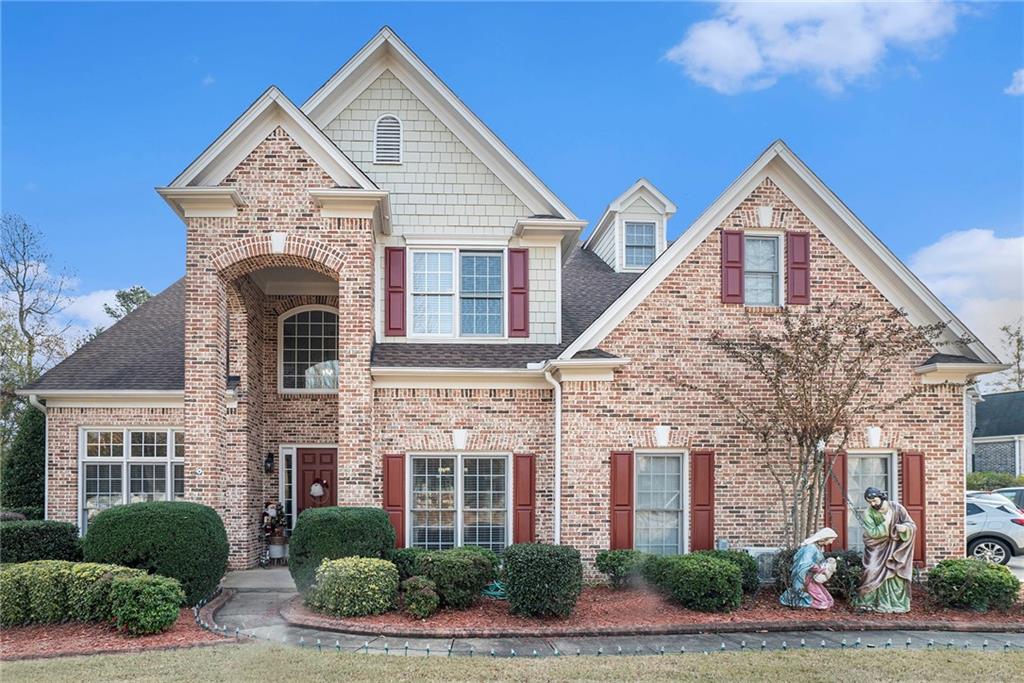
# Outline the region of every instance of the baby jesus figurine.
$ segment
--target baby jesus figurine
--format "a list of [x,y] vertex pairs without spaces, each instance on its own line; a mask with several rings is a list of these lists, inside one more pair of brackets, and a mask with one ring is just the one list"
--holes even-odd
[[832,577],[836,570],[836,562],[834,558],[825,559],[823,547],[837,538],[836,531],[826,527],[804,540],[794,556],[790,574],[789,588],[780,596],[780,602],[787,606],[801,608],[826,609],[832,607],[834,601],[824,584]]

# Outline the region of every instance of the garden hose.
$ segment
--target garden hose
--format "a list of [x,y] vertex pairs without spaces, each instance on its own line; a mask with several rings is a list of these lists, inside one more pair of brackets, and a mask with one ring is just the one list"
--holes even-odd
[[507,596],[504,585],[501,581],[493,581],[485,587],[482,592],[483,596],[501,600],[507,600]]

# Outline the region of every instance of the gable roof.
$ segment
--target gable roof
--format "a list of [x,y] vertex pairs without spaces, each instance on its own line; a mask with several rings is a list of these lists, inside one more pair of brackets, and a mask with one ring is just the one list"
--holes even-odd
[[385,26],[303,104],[302,109],[318,127],[323,128],[357,97],[385,70],[389,70],[418,98],[535,214],[552,215],[559,218],[576,219],[575,214],[513,153],[397,35],[390,27]]
[[[326,134],[319,128],[275,86],[271,86],[182,172],[165,188],[157,188],[162,195],[170,194],[167,190],[215,187],[277,127],[281,126],[298,145],[333,178],[338,187],[371,190],[378,189],[372,180],[328,138]],[[181,213],[170,197],[165,196],[174,209]]]
[[975,408],[976,412],[975,428],[973,436],[977,438],[986,437],[1024,435],[1024,391],[1010,392],[984,395],[981,401],[977,403]]
[[[744,198],[768,176],[882,294],[892,305],[906,311],[911,324],[924,325],[942,322],[948,325],[944,339],[960,355],[994,364],[1000,361],[857,217],[780,139],[768,147],[621,296],[564,351],[560,358],[570,358],[579,351],[594,348],[709,236]],[[958,343],[959,338],[975,339],[967,344]]]

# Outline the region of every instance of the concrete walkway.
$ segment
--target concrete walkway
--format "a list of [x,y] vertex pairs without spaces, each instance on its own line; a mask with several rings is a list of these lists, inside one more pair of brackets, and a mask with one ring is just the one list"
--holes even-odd
[[817,649],[867,648],[962,649],[1001,651],[1008,644],[1012,650],[1024,650],[1024,634],[900,631],[829,631],[637,636],[522,638],[413,638],[373,637],[291,626],[279,616],[279,608],[296,594],[287,569],[276,568],[229,573],[222,584],[236,593],[217,613],[216,623],[230,634],[238,633],[239,637],[287,643],[327,651],[342,651],[405,656],[552,656],[656,654],[746,650]]

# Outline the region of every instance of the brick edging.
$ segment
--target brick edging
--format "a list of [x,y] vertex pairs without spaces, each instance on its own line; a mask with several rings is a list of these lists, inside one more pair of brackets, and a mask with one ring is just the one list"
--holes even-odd
[[420,638],[484,638],[662,635],[718,633],[798,631],[820,631],[841,632],[901,630],[906,631],[984,632],[1001,633],[1024,633],[1024,624],[989,621],[954,622],[929,620],[892,622],[877,620],[846,624],[801,620],[788,620],[764,622],[687,623],[631,627],[584,627],[574,628],[565,626],[508,628],[478,628],[469,630],[449,629],[411,629],[405,626],[385,625],[374,626],[342,619],[309,614],[301,605],[301,596],[296,596],[282,606],[278,613],[289,625],[301,627],[363,635]]
[[231,589],[222,589],[220,593],[213,599],[202,606],[199,611],[199,624],[204,622],[212,626],[216,627],[216,623],[215,618],[218,611],[235,595],[235,591]]

